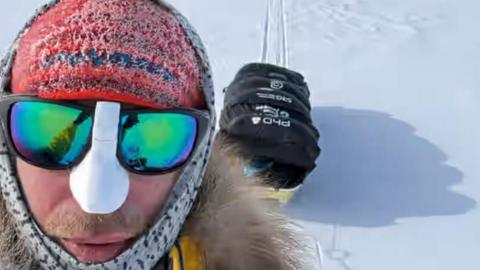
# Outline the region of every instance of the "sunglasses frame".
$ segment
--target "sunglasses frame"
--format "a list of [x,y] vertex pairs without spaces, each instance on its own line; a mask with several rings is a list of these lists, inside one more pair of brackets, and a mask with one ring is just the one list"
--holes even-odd
[[[0,118],[1,130],[3,133],[9,150],[22,160],[31,165],[49,170],[69,170],[81,163],[85,156],[91,148],[92,135],[93,131],[93,124],[90,130],[87,143],[82,151],[79,155],[72,163],[67,166],[46,166],[37,162],[30,160],[22,155],[17,149],[13,141],[11,132],[10,115],[12,105],[18,102],[29,101],[33,101],[58,105],[81,110],[90,114],[94,122],[95,116],[95,112],[96,106],[84,106],[67,101],[42,99],[35,95],[27,94],[14,94],[12,95],[4,96],[0,98]],[[174,171],[188,163],[198,150],[199,142],[203,139],[207,132],[210,120],[210,116],[208,110],[200,110],[188,108],[180,108],[158,109],[142,108],[124,109],[122,104],[120,116],[133,113],[177,113],[192,116],[196,119],[197,125],[197,132],[193,148],[190,153],[187,159],[171,168],[145,171],[137,171],[130,167],[123,158],[120,149],[120,142],[117,141],[116,157],[123,168],[132,173],[142,175],[156,175],[165,174]],[[97,102],[102,100],[90,100]],[[119,118],[119,126],[121,122]]]

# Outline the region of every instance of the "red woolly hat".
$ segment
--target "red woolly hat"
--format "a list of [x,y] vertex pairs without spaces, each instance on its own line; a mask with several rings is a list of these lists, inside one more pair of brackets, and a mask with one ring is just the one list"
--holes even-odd
[[182,107],[205,108],[205,101],[201,87],[199,61],[191,43],[177,18],[166,8],[150,0],[63,0],[35,20],[20,40],[12,71],[12,93],[34,93],[44,98],[55,99],[96,99],[117,101],[152,107]]

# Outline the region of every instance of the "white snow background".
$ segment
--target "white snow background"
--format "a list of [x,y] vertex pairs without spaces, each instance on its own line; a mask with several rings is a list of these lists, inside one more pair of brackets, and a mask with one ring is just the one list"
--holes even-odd
[[[310,84],[314,119],[322,135],[320,142],[323,151],[316,169],[287,208],[287,213],[301,222],[309,232],[320,240],[325,250],[325,270],[449,270],[453,269],[470,270],[480,269],[480,212],[476,204],[480,199],[480,103],[480,2],[473,0],[287,0],[287,14],[290,50],[290,67],[303,73]],[[264,0],[231,1],[227,0],[171,0],[194,24],[206,43],[213,64],[217,96],[217,108],[221,108],[223,101],[222,90],[242,65],[259,59],[266,5]],[[0,48],[5,50],[17,31],[43,0],[17,0],[0,2]]]

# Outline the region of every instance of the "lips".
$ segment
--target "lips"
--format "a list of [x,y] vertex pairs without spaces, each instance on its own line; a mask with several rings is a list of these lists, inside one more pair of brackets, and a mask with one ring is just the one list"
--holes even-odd
[[60,243],[65,247],[65,249],[79,260],[86,263],[99,263],[106,262],[113,259],[127,249],[134,242],[134,238],[132,236],[123,234],[110,234],[106,235],[99,235],[86,237],[64,238],[60,239]]

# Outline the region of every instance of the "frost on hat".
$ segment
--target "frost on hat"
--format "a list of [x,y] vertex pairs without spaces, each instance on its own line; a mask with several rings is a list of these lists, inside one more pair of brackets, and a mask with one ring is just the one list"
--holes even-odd
[[179,106],[199,108],[206,107],[201,87],[199,60],[179,21],[164,7],[150,0],[64,0],[36,19],[20,40],[12,72],[12,93],[34,93],[44,98],[55,99],[103,99],[154,107],[175,107]]

